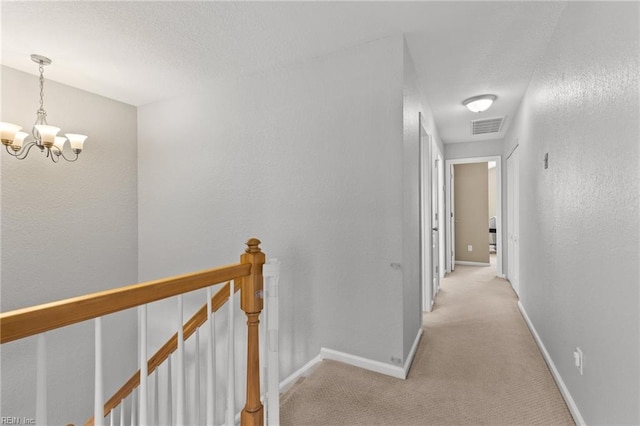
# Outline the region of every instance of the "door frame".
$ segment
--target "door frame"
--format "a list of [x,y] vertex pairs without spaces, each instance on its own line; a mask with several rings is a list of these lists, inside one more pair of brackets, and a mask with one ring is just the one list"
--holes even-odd
[[418,142],[419,164],[418,182],[419,194],[419,218],[420,222],[419,226],[420,242],[420,282],[422,297],[422,312],[431,312],[433,298],[432,291],[432,272],[431,237],[432,233],[431,228],[431,182],[432,135],[427,132],[425,126],[425,121],[422,113],[419,113],[419,138]]
[[506,159],[507,175],[507,205],[506,209],[507,223],[507,272],[506,276],[510,283],[515,293],[519,296],[520,289],[519,282],[519,271],[520,267],[519,256],[519,192],[519,170],[520,164],[519,160],[518,141],[516,140],[515,146]]
[[445,255],[446,265],[446,269],[449,274],[456,265],[452,263],[452,259],[456,254],[450,255],[455,246],[455,242],[453,238],[455,231],[450,224],[450,220],[452,216],[452,210],[455,211],[455,206],[452,207],[454,199],[454,189],[450,183],[452,176],[453,165],[496,161],[496,183],[497,187],[496,200],[496,240],[497,244],[496,251],[496,256],[497,262],[496,266],[497,276],[504,278],[502,263],[503,263],[503,248],[502,229],[503,225],[502,216],[502,187],[503,183],[502,176],[502,155],[495,156],[474,157],[446,160],[446,164],[445,171],[446,175],[445,180],[445,201],[446,209],[445,216],[448,220],[449,226],[445,227],[446,237],[446,250]]
[[[443,267],[441,260],[444,248],[441,244],[441,236],[443,232],[443,215],[442,210],[443,197],[441,172],[443,169],[443,156],[435,140],[431,137],[431,161],[430,165],[431,171],[431,183],[430,216],[431,220],[430,227],[431,231],[430,236],[431,273],[432,293],[431,304],[433,304],[440,288],[440,280]],[[438,228],[434,239],[433,230]],[[436,251],[434,253],[434,246]]]

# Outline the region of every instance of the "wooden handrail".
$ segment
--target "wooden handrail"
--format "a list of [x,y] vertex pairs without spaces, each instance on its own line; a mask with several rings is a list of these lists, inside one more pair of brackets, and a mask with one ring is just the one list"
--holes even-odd
[[[0,314],[0,344],[2,344],[59,328],[186,293],[227,281],[212,299],[212,312],[216,311],[229,299],[230,283],[233,279],[235,284],[234,292],[241,291],[240,304],[247,317],[247,377],[246,402],[241,414],[241,424],[248,426],[263,426],[263,408],[260,398],[258,319],[263,307],[262,295],[263,285],[262,269],[266,257],[259,247],[260,240],[253,238],[246,242],[247,247],[241,256],[240,263],[133,285],[16,310]],[[152,373],[178,347],[178,332],[147,361],[148,374]],[[140,371],[138,371],[107,402],[104,407],[105,416],[140,384]],[[206,304],[183,325],[184,340],[192,335],[208,318]],[[92,418],[87,421],[87,425],[94,423]]]
[[[104,404],[104,416],[107,416],[113,408],[117,407],[140,383],[140,369],[129,378],[129,380]],[[148,360],[148,376],[156,369],[177,349],[177,332]],[[206,303],[183,325],[183,334],[185,340],[195,333],[196,329],[204,324],[208,320],[207,307]],[[229,290],[230,282],[221,287],[212,298],[212,312],[217,312],[229,298]],[[84,426],[93,426],[94,422],[94,418],[92,417],[85,422]],[[236,284],[234,288],[234,293],[239,291],[241,286]]]
[[239,263],[225,266],[124,287],[16,310],[0,314],[0,343],[5,343],[109,314],[210,286],[219,283],[251,275],[252,265]]

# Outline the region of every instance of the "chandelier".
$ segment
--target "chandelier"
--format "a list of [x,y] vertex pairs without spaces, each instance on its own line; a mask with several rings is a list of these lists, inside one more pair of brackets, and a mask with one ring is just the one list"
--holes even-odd
[[[36,113],[37,118],[30,134],[20,131],[22,127],[13,123],[0,122],[0,138],[8,154],[20,160],[26,159],[31,149],[35,146],[56,164],[61,159],[71,162],[76,161],[83,148],[87,136],[79,134],[66,133],[65,137],[57,136],[60,128],[48,125],[46,118],[47,113],[44,108],[44,67],[51,64],[51,59],[40,55],[32,54],[31,58],[35,63],[39,64],[40,106]],[[65,155],[64,148],[68,139],[74,157]],[[28,141],[29,135],[34,140]]]

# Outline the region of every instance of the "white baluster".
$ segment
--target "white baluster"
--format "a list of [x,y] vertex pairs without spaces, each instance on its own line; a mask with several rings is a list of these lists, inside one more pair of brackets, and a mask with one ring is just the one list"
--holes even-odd
[[149,420],[153,421],[151,423],[156,425],[160,424],[159,413],[159,367],[156,367],[154,374],[154,381],[153,400],[152,405],[153,403],[152,414],[153,418]]
[[172,407],[173,407],[172,384],[172,380],[171,355],[167,359],[167,398],[165,406],[166,406],[166,420],[167,424],[173,424],[173,412]]
[[115,426],[115,419],[114,421],[115,415],[115,409],[112,409],[109,414],[110,420],[110,426]]
[[120,426],[125,426],[125,400],[123,399],[120,403]]
[[194,409],[191,423],[197,426],[201,424],[200,421],[200,362],[199,327],[195,333],[195,363],[194,368],[195,372],[194,387]]
[[227,376],[227,399],[226,422],[226,426],[235,426],[235,355],[234,322],[234,299],[233,301],[235,282],[231,281],[229,284],[230,292],[228,303],[229,320],[228,329],[228,358],[227,363],[228,367]]
[[206,426],[214,426],[215,418],[215,405],[216,401],[215,388],[215,315],[212,311],[212,292],[211,287],[207,287],[207,304],[208,320],[207,365],[206,416]]
[[270,426],[275,426],[279,425],[280,416],[279,409],[280,404],[279,399],[280,392],[279,387],[279,348],[278,344],[279,322],[279,286],[280,264],[277,259],[272,259],[265,267],[264,277],[270,277],[264,281],[268,283],[266,303],[268,313],[267,334],[268,344],[267,357],[266,361],[267,367],[267,378],[268,382],[267,387],[267,410],[268,416],[266,424]]
[[137,425],[137,408],[136,399],[137,391],[138,390],[134,389],[131,394],[131,421],[130,425],[133,426]]
[[37,347],[37,378],[36,401],[36,424],[38,425],[47,426],[47,383],[46,379],[47,375],[46,368],[46,338],[44,333],[38,334]]
[[94,319],[95,333],[94,337],[95,355],[94,353],[95,362],[94,403],[94,426],[103,426],[104,422],[103,389],[103,376],[102,353],[102,318],[100,317]]
[[139,343],[140,351],[139,349],[140,359],[139,358],[140,371],[139,402],[139,424],[142,426],[148,425],[148,400],[147,387],[148,375],[147,352],[147,309],[146,305],[142,305],[139,307],[140,339]]
[[176,421],[176,425],[181,426],[186,424],[185,411],[185,393],[186,389],[185,382],[184,347],[183,322],[183,295],[178,295],[178,307],[177,324],[178,328],[177,339],[177,373],[177,382]]

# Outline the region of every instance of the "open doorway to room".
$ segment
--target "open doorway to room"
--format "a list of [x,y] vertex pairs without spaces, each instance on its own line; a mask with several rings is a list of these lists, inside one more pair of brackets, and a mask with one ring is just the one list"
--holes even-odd
[[446,217],[447,221],[446,234],[446,272],[454,271],[456,264],[495,266],[497,276],[502,277],[502,226],[501,213],[502,209],[501,166],[501,156],[448,160],[446,166],[446,180],[449,184],[446,193]]

